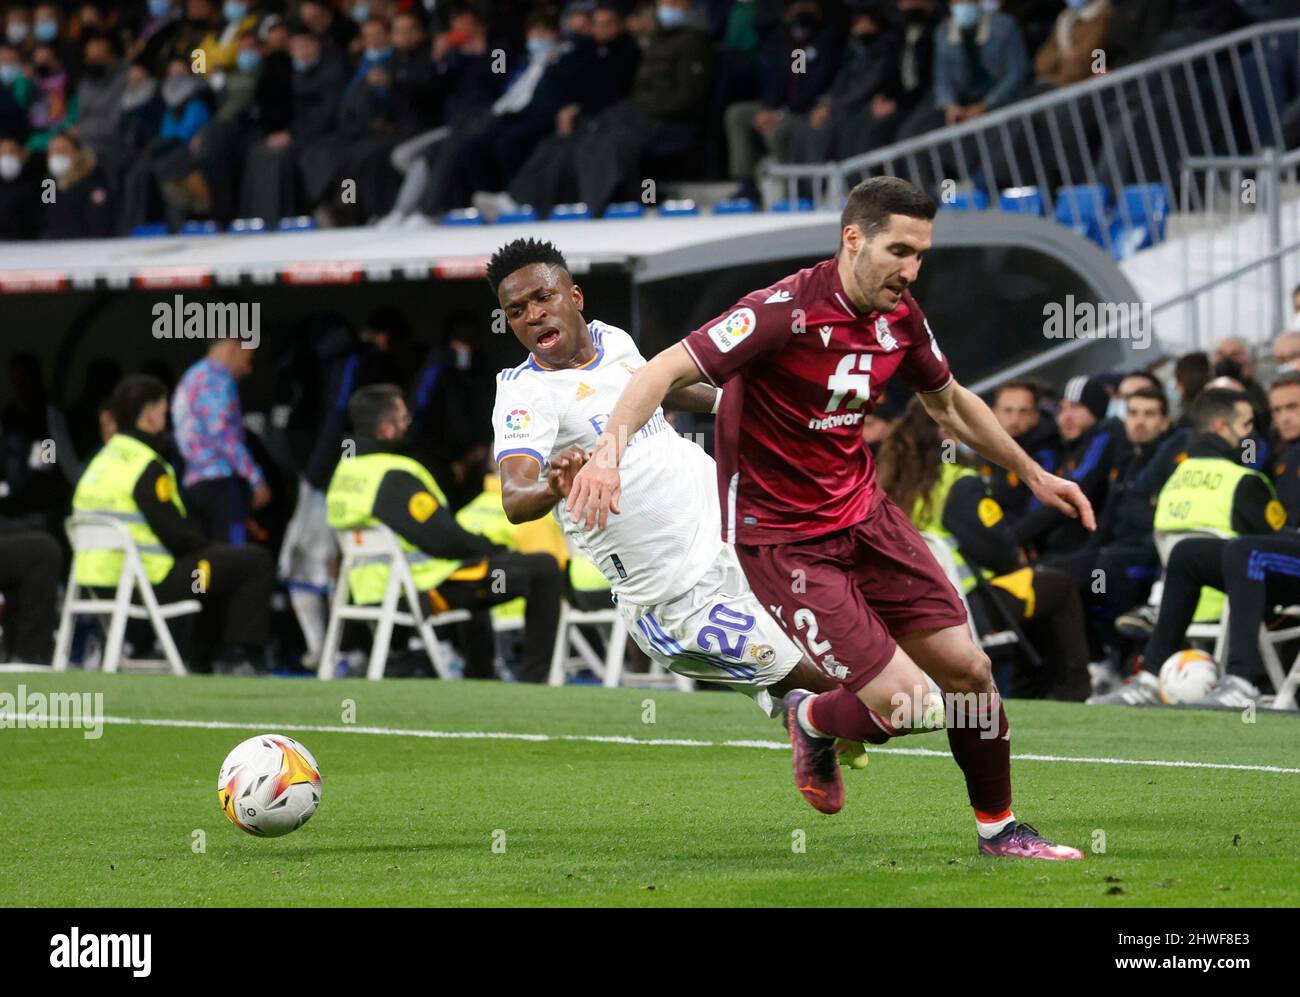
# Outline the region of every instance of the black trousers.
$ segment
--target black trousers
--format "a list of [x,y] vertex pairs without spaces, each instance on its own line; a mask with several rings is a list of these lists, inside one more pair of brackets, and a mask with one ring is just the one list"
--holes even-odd
[[[169,572],[153,589],[162,603],[196,598],[204,605],[201,615],[176,618],[168,622],[182,652],[221,653],[244,647],[265,647],[269,637],[270,598],[274,579],[274,567],[268,550],[259,546],[235,547],[217,544],[177,559]],[[206,562],[206,570],[200,570],[200,562]]]
[[26,663],[47,664],[51,661],[58,616],[57,585],[63,566],[63,556],[59,545],[53,537],[41,530],[0,535],[0,590],[5,600],[4,622],[7,650],[10,659]]
[[1090,694],[1090,682],[1087,670],[1088,656],[1082,601],[1077,588],[1069,574],[1050,568],[1035,568],[1033,572],[1034,607],[1032,616],[1028,615],[1028,602],[998,586],[989,586],[995,596],[1015,617],[1042,659],[1042,669],[1034,670],[1022,664],[1013,673],[1009,695],[1019,698],[1047,698],[1082,702]]
[[1214,538],[1190,538],[1176,544],[1165,567],[1165,585],[1156,626],[1146,646],[1144,668],[1156,674],[1167,657],[1186,646],[1184,634],[1193,618],[1201,587],[1207,584],[1228,594],[1229,614],[1226,672],[1256,683],[1266,674],[1259,649],[1259,629],[1274,606],[1300,603],[1300,537],[1292,535],[1242,537],[1230,540]]
[[493,674],[494,643],[490,607],[521,597],[526,600],[525,623],[525,644],[519,681],[542,683],[547,680],[558,625],[560,602],[564,587],[564,576],[554,558],[550,554],[504,552],[490,556],[484,578],[473,581],[445,581],[429,595],[435,612],[445,608],[473,610],[473,618],[463,631],[466,659],[465,678],[491,678]]
[[200,481],[185,489],[186,502],[190,512],[199,523],[207,539],[214,543],[241,546],[246,542],[246,520],[249,509],[248,486],[241,477],[227,477]]

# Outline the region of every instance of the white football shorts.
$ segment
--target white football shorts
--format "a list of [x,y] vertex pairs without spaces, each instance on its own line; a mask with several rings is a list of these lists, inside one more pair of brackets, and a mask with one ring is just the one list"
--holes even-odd
[[619,600],[618,605],[630,633],[640,648],[651,658],[672,671],[690,679],[721,684],[750,695],[769,717],[777,714],[768,688],[788,676],[803,654],[769,614],[749,586],[732,548],[728,546],[695,586],[680,596],[652,607],[639,606]]

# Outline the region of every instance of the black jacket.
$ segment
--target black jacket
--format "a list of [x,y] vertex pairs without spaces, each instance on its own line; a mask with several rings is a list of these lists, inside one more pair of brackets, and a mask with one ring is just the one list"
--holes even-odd
[[[1123,426],[1118,420],[1110,419],[1098,423],[1065,448],[1057,473],[1077,483],[1096,511],[1103,507],[1112,475],[1127,448],[1127,442]],[[1076,549],[1087,542],[1088,534],[1080,522],[1053,508],[1041,505],[1035,499],[1024,517],[1015,526],[1016,539],[1022,545],[1035,547],[1040,554],[1065,552]]]
[[[1010,472],[998,465],[988,463],[980,467],[981,473],[989,483],[993,497],[1012,521],[1017,522],[1028,512],[1033,496],[1027,486]],[[1062,444],[1056,422],[1049,413],[1040,412],[1039,422],[1032,428],[1014,441],[1046,470],[1054,474],[1060,461]]]
[[942,525],[953,535],[961,552],[968,562],[995,575],[1008,574],[1020,567],[1017,542],[1012,529],[982,478],[978,476],[965,476],[954,483],[948,494],[941,518]]
[[1288,525],[1294,528],[1300,526],[1300,439],[1287,444],[1280,443],[1275,452],[1275,456],[1269,470],[1273,480],[1278,499],[1286,510]]
[[[172,556],[178,558],[207,546],[209,542],[201,529],[170,501],[170,490],[172,485],[162,459],[151,460],[133,488],[132,495],[147,524]],[[120,431],[160,453],[165,450],[165,440],[132,429]]]

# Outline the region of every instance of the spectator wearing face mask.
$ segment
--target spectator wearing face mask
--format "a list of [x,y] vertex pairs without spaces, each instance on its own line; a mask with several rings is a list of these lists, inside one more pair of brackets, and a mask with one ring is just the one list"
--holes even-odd
[[198,50],[204,54],[207,72],[235,70],[240,38],[257,27],[258,19],[249,0],[225,0],[221,7],[219,23],[199,43]]
[[82,74],[76,93],[78,113],[77,133],[79,138],[94,151],[107,176],[114,182],[123,175],[129,160],[140,147],[124,145],[120,131],[122,98],[127,86],[127,71],[120,61],[114,40],[110,36],[89,32],[82,35]]
[[58,133],[50,139],[46,157],[49,174],[55,181],[55,194],[52,203],[42,205],[42,239],[98,238],[111,236],[114,231],[114,218],[109,186],[92,150],[81,146],[70,133]]
[[54,133],[73,124],[77,118],[76,100],[69,75],[55,48],[43,44],[36,47],[33,57],[33,96],[27,111],[31,132],[28,142],[29,148],[36,150],[45,148]]
[[1300,370],[1300,331],[1286,331],[1278,335],[1274,340],[1272,346],[1272,356],[1276,373],[1280,374],[1291,371]]
[[34,42],[31,32],[31,13],[27,7],[19,5],[12,5],[7,7],[4,18],[4,37],[6,42],[19,50],[22,55],[29,55]]
[[31,38],[35,45],[47,45],[53,47],[58,54],[61,62],[75,69],[77,65],[77,53],[70,45],[65,32],[64,13],[60,5],[53,3],[39,3],[32,9]]
[[18,47],[7,42],[0,42],[0,133],[26,138],[29,130],[28,111],[33,91],[33,85]]
[[128,59],[132,61],[142,59],[152,70],[159,46],[165,41],[174,24],[181,19],[179,0],[147,0],[134,27],[134,39],[127,52]]
[[143,60],[138,60],[126,67],[126,82],[120,102],[119,134],[126,149],[143,149],[158,133],[165,107],[159,89],[158,83]]
[[182,59],[189,63],[195,51],[200,49],[205,38],[218,29],[221,23],[220,11],[214,0],[181,0],[181,14],[165,20],[148,39],[142,53],[149,62],[154,74],[162,77],[166,72],[167,66],[173,59]]
[[23,240],[35,238],[39,231],[41,210],[40,191],[41,172],[36,162],[15,136],[0,137],[0,240]]

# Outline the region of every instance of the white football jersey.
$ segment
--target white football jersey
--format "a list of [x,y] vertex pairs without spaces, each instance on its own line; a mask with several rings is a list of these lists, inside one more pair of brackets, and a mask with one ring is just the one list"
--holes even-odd
[[[658,408],[645,426],[631,438],[621,463],[620,515],[610,514],[607,527],[584,531],[558,503],[555,513],[567,536],[597,565],[620,600],[651,606],[681,594],[696,584],[722,551],[714,461],[702,448],[677,434]],[[634,371],[646,362],[625,331],[594,320],[587,325],[598,353],[588,365],[574,369],[551,369],[538,365],[533,358],[498,375],[493,421],[497,462],[516,454],[536,458],[544,474],[553,457],[572,444],[591,450]]]

